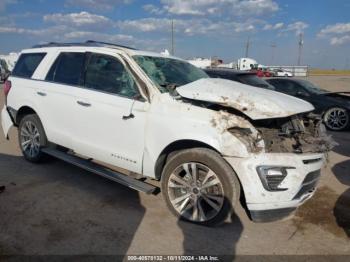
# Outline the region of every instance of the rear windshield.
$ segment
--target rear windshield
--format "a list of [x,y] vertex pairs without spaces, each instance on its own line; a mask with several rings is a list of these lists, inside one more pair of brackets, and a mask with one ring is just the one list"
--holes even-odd
[[22,54],[19,58],[13,71],[12,70],[12,75],[15,76],[27,78],[31,78],[33,74],[43,59],[45,57],[46,53],[31,53],[29,54]]

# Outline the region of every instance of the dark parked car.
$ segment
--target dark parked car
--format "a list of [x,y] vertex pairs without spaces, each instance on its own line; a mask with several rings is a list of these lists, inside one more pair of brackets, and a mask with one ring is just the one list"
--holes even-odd
[[316,86],[310,82],[305,80],[297,79],[275,78],[266,80],[268,82],[275,87],[276,91],[278,91],[290,95],[298,97],[309,102],[314,106],[316,110],[315,112],[323,115],[324,122],[328,129],[336,131],[340,131],[345,129],[349,127],[350,100],[350,96],[346,95],[350,93],[350,92],[330,92],[322,89]]
[[272,86],[264,80],[262,79],[257,76],[256,72],[246,71],[242,71],[226,68],[209,68],[204,70],[211,78],[219,78],[226,79],[234,81],[253,86],[265,88],[274,90],[274,87]]

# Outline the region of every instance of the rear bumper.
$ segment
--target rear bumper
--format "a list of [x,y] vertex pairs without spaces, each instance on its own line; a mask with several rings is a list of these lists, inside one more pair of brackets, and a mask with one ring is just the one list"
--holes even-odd
[[6,138],[7,139],[8,139],[8,135],[9,129],[13,126],[13,122],[8,111],[7,110],[6,106],[4,106],[1,112],[1,124],[3,132]]

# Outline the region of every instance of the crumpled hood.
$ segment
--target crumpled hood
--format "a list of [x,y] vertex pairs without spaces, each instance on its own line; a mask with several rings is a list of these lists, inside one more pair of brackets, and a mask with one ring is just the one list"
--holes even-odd
[[311,104],[303,100],[294,97],[270,90],[259,88],[228,80],[216,78],[204,78],[182,86],[176,89],[179,95],[185,98],[209,102],[214,103],[233,108],[240,111],[249,117],[254,120],[286,117],[300,113],[312,111],[314,108]]

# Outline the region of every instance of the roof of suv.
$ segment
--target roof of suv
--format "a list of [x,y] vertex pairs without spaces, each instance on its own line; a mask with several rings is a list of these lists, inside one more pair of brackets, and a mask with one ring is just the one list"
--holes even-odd
[[55,47],[69,47],[76,46],[95,47],[104,47],[119,48],[135,50],[137,49],[123,45],[120,45],[112,43],[102,42],[92,40],[88,40],[88,41],[80,43],[63,43],[51,42],[43,44],[39,44],[32,47],[33,48]]
[[119,50],[123,51],[127,53],[132,56],[135,55],[150,56],[157,57],[174,58],[172,59],[183,60],[179,58],[169,55],[148,51],[138,50],[132,47],[128,47],[128,46],[111,43],[102,42],[90,40],[88,40],[88,41],[80,43],[57,43],[53,42],[49,43],[36,45],[34,46],[30,49],[23,50],[25,53],[30,52],[34,52],[34,50],[42,49],[59,48],[57,49],[74,48],[103,48]]

